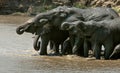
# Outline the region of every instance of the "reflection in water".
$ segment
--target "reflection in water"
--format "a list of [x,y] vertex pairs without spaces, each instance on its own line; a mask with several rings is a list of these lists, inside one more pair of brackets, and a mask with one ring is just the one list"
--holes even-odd
[[109,73],[118,73],[120,70],[120,60],[106,60],[108,61],[102,60],[89,60],[81,57],[75,56],[31,56],[38,53],[32,48],[33,39],[32,38],[33,35],[26,33],[22,35],[17,35],[15,31],[15,30],[17,26],[15,25],[0,24],[0,60],[0,73],[69,73],[81,73],[79,72],[88,73],[104,72]]

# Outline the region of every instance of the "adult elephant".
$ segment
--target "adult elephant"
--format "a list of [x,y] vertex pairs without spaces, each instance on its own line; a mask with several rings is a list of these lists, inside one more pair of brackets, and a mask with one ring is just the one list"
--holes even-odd
[[115,46],[117,46],[120,42],[120,33],[119,35],[120,31],[120,18],[116,18],[112,20],[105,20],[97,22],[95,21],[89,21],[85,22],[81,21],[76,21],[72,23],[66,22],[62,24],[65,25],[74,25],[71,27],[67,29],[71,29],[75,28],[74,31],[76,31],[77,34],[79,34],[85,38],[86,38],[91,42],[92,46],[92,48],[94,52],[96,59],[100,59],[101,47],[103,44],[105,48],[104,55],[105,59],[109,59],[109,58],[113,51]]
[[[42,19],[36,22],[36,17],[33,18],[27,21],[22,25],[17,28],[16,31],[18,34],[23,34],[23,32],[27,32],[32,33],[36,35],[35,38],[33,45],[35,50],[38,51],[40,49],[40,45],[41,43],[41,48],[40,55],[47,55],[47,46],[49,41],[53,42],[54,47],[53,47],[55,51],[55,53],[53,54],[58,55],[59,53],[59,46],[60,44],[63,45],[64,40],[67,39],[67,38],[69,35],[67,31],[60,30],[57,28],[53,26],[48,23],[47,24],[48,20],[47,19]],[[41,36],[41,42],[40,44],[39,39]],[[44,22],[42,21],[44,20]]]

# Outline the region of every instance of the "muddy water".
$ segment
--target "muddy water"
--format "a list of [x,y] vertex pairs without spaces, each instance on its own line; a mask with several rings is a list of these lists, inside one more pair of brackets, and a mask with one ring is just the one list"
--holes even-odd
[[18,25],[16,25],[17,23],[6,23],[1,22],[0,25],[0,73],[120,73],[120,60],[91,60],[80,57],[74,56],[34,56],[34,54],[38,54],[37,52],[33,50],[32,46],[33,40],[33,35],[28,33],[26,33],[22,35],[17,35],[15,31],[15,30]]

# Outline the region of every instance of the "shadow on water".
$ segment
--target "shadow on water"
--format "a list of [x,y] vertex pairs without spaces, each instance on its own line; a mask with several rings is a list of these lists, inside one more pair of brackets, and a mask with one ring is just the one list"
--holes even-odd
[[26,33],[22,35],[17,35],[15,31],[17,25],[9,24],[2,24],[1,22],[0,27],[0,61],[0,73],[81,73],[79,72],[86,73],[94,73],[98,72],[115,73],[119,73],[120,69],[120,60],[93,60],[89,60],[81,57],[75,56],[31,56],[38,53],[32,48],[33,39],[33,35]]

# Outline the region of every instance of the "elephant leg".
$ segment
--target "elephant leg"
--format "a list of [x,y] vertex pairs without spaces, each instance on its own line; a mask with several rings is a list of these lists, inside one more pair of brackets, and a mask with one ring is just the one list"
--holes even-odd
[[84,39],[84,57],[88,57],[89,49],[88,43],[89,44],[88,40]]
[[72,50],[73,50],[73,54],[80,55],[78,56],[83,56],[84,55],[83,48],[83,38],[77,37],[75,37],[75,41],[74,46]]
[[52,41],[50,41],[50,50],[52,50],[54,45],[54,42]]
[[60,51],[62,54],[63,48],[63,43],[61,43],[61,47]]
[[65,40],[63,44],[63,49],[61,51],[62,55],[65,55],[67,52],[68,46],[67,48],[68,43],[67,45],[67,40]]
[[75,36],[74,35],[70,35],[69,37],[72,48],[73,47],[75,42]]
[[43,37],[41,37],[41,48],[40,55],[47,55],[47,47],[49,40]]
[[[75,41],[72,49],[73,54],[76,54],[77,56],[78,47],[80,44],[80,38],[76,37],[74,37]],[[78,46],[78,44],[79,44],[79,45]]]
[[114,46],[113,48],[113,42],[111,41],[105,42],[105,46],[104,44],[105,49],[104,56],[106,60],[108,60],[113,51]]
[[72,54],[72,47],[70,42],[70,38],[67,38],[63,43],[63,48],[62,53],[63,55],[68,54]]
[[59,44],[57,43],[56,42],[54,47],[55,51],[55,54],[59,54]]
[[100,59],[101,53],[101,44],[96,43],[95,42],[92,46],[93,51],[96,59]]
[[53,52],[49,55],[59,55],[60,54],[59,51],[59,44],[54,42],[53,48]]

